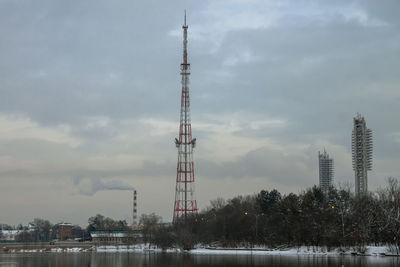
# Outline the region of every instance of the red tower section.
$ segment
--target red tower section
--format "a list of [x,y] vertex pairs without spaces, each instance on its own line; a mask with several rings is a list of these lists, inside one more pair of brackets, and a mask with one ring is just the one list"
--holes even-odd
[[186,218],[189,214],[197,213],[198,209],[195,197],[195,184],[193,154],[193,149],[195,146],[196,138],[192,139],[190,111],[189,83],[190,69],[190,65],[187,58],[187,33],[188,27],[186,24],[186,11],[183,28],[183,63],[181,63],[182,90],[181,95],[180,125],[179,130],[179,138],[175,138],[175,143],[178,150],[178,159],[177,166],[176,187],[173,220],[174,222],[183,215]]

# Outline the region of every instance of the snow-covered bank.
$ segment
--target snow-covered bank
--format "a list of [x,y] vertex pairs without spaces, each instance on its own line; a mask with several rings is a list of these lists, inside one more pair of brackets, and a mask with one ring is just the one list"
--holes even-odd
[[59,247],[30,249],[23,248],[17,249],[9,249],[5,250],[3,246],[3,252],[20,253],[52,252],[59,253],[72,253],[87,252],[110,253],[187,253],[195,255],[283,255],[333,255],[331,256],[337,255],[382,256],[400,256],[394,251],[387,246],[368,246],[363,249],[363,254],[354,248],[334,248],[329,250],[325,247],[309,247],[305,246],[289,248],[275,249],[271,249],[263,247],[249,248],[233,248],[211,247],[198,247],[189,251],[185,251],[176,248],[172,248],[165,250],[146,244],[138,244],[134,245],[110,245],[85,247],[75,247],[63,248]]
[[93,251],[93,248],[88,248],[90,249],[84,248],[75,247],[71,248],[63,248],[57,247],[59,248],[53,248],[49,249],[47,248],[27,249],[11,248],[13,249],[4,249],[4,246],[2,252],[11,253],[32,253],[51,252],[84,252]]
[[165,250],[155,247],[150,247],[144,244],[137,244],[139,245],[123,246],[102,246],[96,247],[95,251],[100,252],[137,252],[144,253],[148,252],[159,253],[163,252],[172,253],[187,253],[195,255],[349,255],[372,256],[399,256],[387,246],[369,246],[365,247],[365,252],[363,253],[358,252],[355,248],[336,248],[328,250],[326,247],[309,247],[305,246],[281,249],[270,249],[262,247],[252,248],[233,248],[211,247],[199,247],[188,251],[184,251],[180,249],[173,248]]
[[367,246],[364,253],[359,253],[356,249],[352,248],[337,248],[328,250],[327,248],[323,247],[310,247],[302,246],[297,248],[289,248],[276,250],[265,248],[256,248],[252,249],[240,248],[228,249],[230,248],[198,248],[190,251],[191,254],[208,255],[213,254],[217,255],[221,255],[225,254],[229,255],[351,255],[374,256],[399,256],[394,253],[386,246]]
[[162,249],[152,246],[150,246],[143,244],[138,244],[136,245],[120,245],[116,246],[112,245],[104,246],[99,246],[95,248],[96,252],[144,252],[142,253],[149,252],[158,253],[163,252],[174,253],[178,253],[182,250],[173,248],[169,249],[163,251]]

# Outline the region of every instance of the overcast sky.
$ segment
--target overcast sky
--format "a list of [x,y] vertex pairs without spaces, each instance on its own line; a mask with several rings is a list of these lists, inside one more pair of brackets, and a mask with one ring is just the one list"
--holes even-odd
[[400,4],[399,0],[367,1],[298,1],[221,0],[187,1],[86,0],[82,1],[28,0],[0,0],[0,223],[25,224],[37,217],[46,218],[54,223],[65,221],[86,226],[88,217],[98,213],[131,222],[132,186],[138,190],[139,214],[157,212],[166,221],[172,220],[177,154],[173,139],[178,136],[180,95],[179,65],[182,60],[182,36],[183,10],[187,8],[189,29],[189,59],[192,69],[190,86],[193,136],[198,139],[194,154],[197,198],[200,208],[205,208],[213,198],[255,193],[275,188],[284,193],[301,191],[318,183],[318,151],[326,149],[335,162],[335,183],[355,183],[351,162],[351,135],[353,118],[358,111],[365,117],[368,128],[372,129],[374,142],[373,171],[369,172],[369,187],[372,191],[383,185],[388,176],[400,177]]

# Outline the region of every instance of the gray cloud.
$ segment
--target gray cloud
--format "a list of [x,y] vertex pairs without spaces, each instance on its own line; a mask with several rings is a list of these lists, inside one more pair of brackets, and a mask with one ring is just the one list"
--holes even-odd
[[[377,187],[388,176],[399,176],[399,140],[400,127],[395,118],[399,113],[400,59],[399,2],[395,0],[383,1],[279,1],[197,1],[193,2],[137,1],[119,0],[112,3],[103,0],[75,1],[38,0],[33,2],[4,0],[0,2],[0,133],[0,204],[0,215],[12,224],[30,220],[27,216],[32,211],[14,197],[29,193],[31,202],[53,211],[42,216],[87,223],[81,217],[88,211],[115,212],[102,200],[105,196],[123,201],[122,194],[107,189],[129,188],[130,183],[140,191],[143,198],[143,212],[158,212],[168,220],[172,203],[177,155],[173,140],[178,133],[180,94],[181,29],[183,9],[188,9],[189,37],[189,59],[192,64],[191,89],[193,134],[199,142],[194,155],[201,205],[216,197],[200,190],[208,190],[214,180],[217,185],[230,184],[229,194],[250,193],[269,186],[288,191],[313,185],[317,180],[317,152],[325,146],[335,159],[337,181],[352,181],[350,142],[353,116],[358,112],[364,114],[374,136],[374,169],[370,176],[371,188]],[[58,205],[66,206],[62,213],[51,208],[42,195],[53,191],[54,197],[64,194]],[[81,191],[97,201],[90,202],[85,196],[86,210],[74,215],[82,195],[69,199],[68,194]],[[154,195],[163,200],[155,203]],[[226,195],[222,188],[218,194]]]
[[236,160],[222,163],[205,160],[198,160],[198,173],[203,176],[208,177],[212,177],[216,179],[225,179],[229,178],[242,179],[251,179],[251,177],[260,177],[266,179],[272,183],[280,183],[286,185],[292,184],[295,179],[297,184],[304,184],[312,182],[313,177],[311,175],[315,169],[315,159],[299,155],[286,154],[282,151],[274,150],[270,148],[261,148],[250,152]]

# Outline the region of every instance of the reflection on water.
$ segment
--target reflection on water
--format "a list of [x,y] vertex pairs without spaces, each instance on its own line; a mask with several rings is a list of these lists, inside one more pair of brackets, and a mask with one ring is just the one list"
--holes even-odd
[[282,267],[295,266],[308,267],[323,266],[321,267],[340,266],[350,267],[361,266],[400,266],[400,258],[394,257],[367,257],[345,256],[274,256],[228,255],[197,255],[179,254],[127,253],[20,253],[16,254],[0,254],[0,267],[14,266],[35,267],[33,266],[82,267],[88,266],[93,267],[123,267],[127,266],[142,267],[165,267],[174,266],[197,267],[205,266],[218,267],[254,267],[259,266]]

